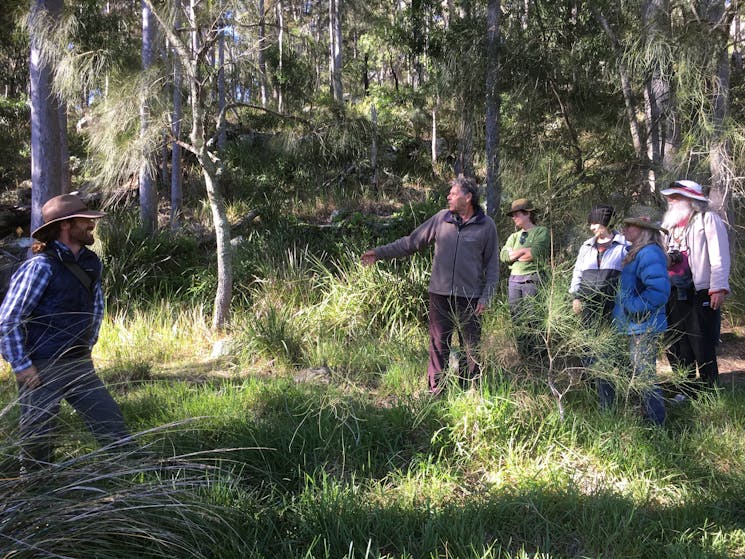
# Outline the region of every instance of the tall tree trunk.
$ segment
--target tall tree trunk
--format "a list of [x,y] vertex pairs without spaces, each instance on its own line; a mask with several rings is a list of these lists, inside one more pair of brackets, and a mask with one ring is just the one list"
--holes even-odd
[[489,0],[487,6],[486,55],[486,88],[485,111],[486,121],[485,125],[486,161],[487,165],[486,178],[487,185],[486,198],[488,214],[494,219],[499,209],[501,194],[501,186],[499,174],[500,108],[499,72],[500,68],[500,0]]
[[58,117],[60,137],[60,192],[65,193],[71,192],[72,188],[68,135],[67,125],[68,121],[67,114],[67,103],[61,97],[56,96],[58,107]]
[[[224,111],[226,106],[225,67],[225,31],[224,14],[221,14],[220,20],[218,44],[218,73],[217,77],[218,99],[218,108],[220,112]],[[226,128],[222,127],[219,132],[217,143],[219,151],[222,151],[226,144]],[[222,9],[223,2],[220,4]]]
[[[680,141],[678,127],[673,112],[670,84],[661,65],[669,61],[654,60],[644,87],[645,112],[647,131],[647,156],[650,164],[648,171],[648,192],[642,194],[647,198],[657,191],[658,173],[668,170],[672,170]],[[669,0],[644,0],[642,8],[642,21],[647,44],[652,44],[661,40],[668,27],[661,24],[668,16]]]
[[[178,229],[182,210],[182,182],[181,159],[181,147],[178,141],[180,137],[182,112],[182,76],[181,61],[179,57],[174,55],[174,64],[173,103],[171,121],[171,132],[173,139],[171,146],[171,173],[170,196],[171,205],[170,218],[170,225],[172,230]],[[179,3],[174,27],[178,29],[180,22],[180,3]]]
[[59,115],[59,104],[52,88],[53,78],[52,68],[44,62],[41,50],[41,41],[37,36],[38,28],[46,18],[59,22],[63,6],[62,0],[33,0],[31,6],[30,33],[30,80],[31,102],[31,157],[32,203],[31,226],[32,231],[42,224],[41,207],[50,198],[62,192],[61,175],[61,161]]
[[[144,87],[140,97],[140,136],[143,141],[143,160],[140,167],[139,176],[140,217],[143,229],[147,232],[154,232],[157,226],[157,210],[155,190],[155,181],[153,180],[149,150],[145,146],[145,138],[147,137],[150,117],[146,89]],[[147,72],[152,64],[153,50],[153,29],[152,14],[149,6],[143,0],[142,5],[142,44],[141,55],[143,72]]]
[[202,155],[198,157],[202,170],[213,219],[216,237],[217,271],[218,282],[214,302],[212,326],[215,330],[222,330],[229,323],[233,281],[232,248],[230,242],[230,225],[227,215],[225,200],[218,178],[217,166],[212,162],[209,152],[205,148]]
[[469,177],[473,177],[475,173],[473,162],[474,154],[473,123],[473,110],[470,101],[464,98],[460,101],[462,104],[459,114],[458,131],[458,143],[456,160],[454,169],[456,174],[462,174]]
[[267,107],[267,75],[265,57],[265,50],[267,45],[266,38],[266,19],[265,0],[259,0],[259,23],[258,58],[258,62],[260,77],[260,94],[262,107]]
[[341,0],[329,0],[329,43],[330,65],[330,86],[332,98],[338,103],[343,103],[342,68],[342,43]]
[[373,104],[370,109],[371,113],[372,135],[371,150],[370,154],[372,174],[371,181],[377,193],[380,194],[379,189],[378,153],[378,122],[376,106]]
[[278,0],[276,7],[276,17],[278,29],[278,67],[277,72],[279,77],[276,89],[277,97],[277,109],[281,114],[283,110],[283,61],[284,39],[284,19],[283,4],[282,0]]
[[716,74],[713,79],[714,89],[712,121],[713,135],[709,150],[709,161],[711,176],[711,189],[709,195],[712,209],[720,213],[727,223],[732,223],[732,192],[735,182],[735,164],[731,155],[731,146],[726,134],[725,125],[728,113],[730,100],[730,58],[728,46],[729,28],[732,17],[725,17],[726,9],[724,0],[710,0],[708,14],[714,37],[718,38],[719,52],[716,67]]
[[[210,88],[214,86],[209,79],[203,79],[201,69],[209,67],[208,54],[199,44],[199,22],[197,11],[199,0],[190,0],[188,14],[188,24],[192,30],[191,49],[186,45],[164,19],[154,12],[161,28],[167,35],[177,55],[189,87],[192,120],[188,148],[195,156],[201,168],[210,205],[216,237],[217,273],[217,287],[214,302],[212,326],[216,330],[222,330],[229,324],[231,307],[233,280],[232,251],[230,243],[230,228],[224,196],[219,179],[216,155],[211,153],[205,125],[208,107],[207,98]],[[152,9],[152,0],[143,0]]]
[[432,108],[431,117],[432,115],[431,142],[431,162],[432,170],[436,173],[436,165],[438,152],[437,147],[437,142],[438,138],[437,133],[437,113],[439,102],[439,96],[437,96],[435,103]]

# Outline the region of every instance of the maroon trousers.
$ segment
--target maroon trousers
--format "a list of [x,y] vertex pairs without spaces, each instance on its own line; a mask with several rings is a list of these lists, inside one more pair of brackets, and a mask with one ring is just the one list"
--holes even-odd
[[448,366],[453,333],[457,330],[461,353],[459,361],[459,383],[464,389],[479,382],[481,370],[478,360],[478,350],[481,334],[481,319],[475,312],[478,299],[452,296],[446,296],[429,293],[429,332],[430,338],[428,372],[428,381],[430,393],[440,393],[445,385],[445,371]]

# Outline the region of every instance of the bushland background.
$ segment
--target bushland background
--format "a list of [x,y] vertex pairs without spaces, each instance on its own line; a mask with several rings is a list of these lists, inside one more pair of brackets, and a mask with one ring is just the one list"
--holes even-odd
[[[106,263],[107,316],[95,354],[102,376],[114,392],[141,447],[124,455],[98,449],[70,409],[63,406],[56,466],[36,478],[17,477],[15,384],[7,368],[2,374],[0,554],[4,557],[609,557],[745,557],[742,257],[743,84],[741,6],[737,1],[542,2],[534,0],[355,2],[333,0],[175,1],[6,0],[0,15],[0,220],[5,277],[26,251],[29,226],[38,223],[40,205],[52,195],[74,190],[110,213],[98,226],[96,249]],[[578,356],[621,345],[611,334],[591,336],[577,326],[566,291],[576,249],[587,236],[586,214],[594,203],[612,203],[621,215],[634,203],[662,206],[659,189],[684,176],[709,187],[712,206],[730,225],[733,269],[721,343],[722,390],[670,409],[665,428],[649,427],[638,418],[638,384],[611,367],[581,370]],[[448,179],[459,172],[478,177],[502,242],[512,230],[503,208],[515,197],[531,197],[552,234],[552,273],[542,296],[542,336],[552,360],[539,370],[518,361],[502,292],[485,317],[484,382],[479,392],[451,391],[439,401],[425,395],[426,293],[431,253],[362,269],[360,252],[406,233],[443,206]],[[623,390],[616,413],[599,413],[590,382],[594,374],[612,376]],[[661,360],[660,373],[671,395],[680,376]]]

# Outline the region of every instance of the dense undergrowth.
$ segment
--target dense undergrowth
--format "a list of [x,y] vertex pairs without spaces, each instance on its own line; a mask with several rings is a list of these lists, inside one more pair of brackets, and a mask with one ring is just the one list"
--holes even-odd
[[[293,235],[256,226],[237,250],[240,283],[233,328],[225,338],[214,339],[200,286],[209,278],[187,240],[176,237],[139,239],[132,232],[124,245],[114,244],[102,230],[103,246],[132,251],[112,265],[123,278],[107,277],[109,291],[115,292],[95,355],[102,375],[120,403],[141,450],[99,451],[69,408],[63,407],[57,465],[41,478],[18,479],[14,459],[15,394],[9,374],[3,383],[2,452],[0,547],[3,556],[177,557],[474,557],[735,557],[745,555],[745,442],[744,392],[734,384],[716,394],[674,408],[663,429],[640,420],[635,385],[616,372],[624,397],[614,413],[599,413],[590,381],[577,372],[575,356],[591,348],[568,310],[566,263],[557,266],[553,282],[546,286],[544,330],[554,365],[536,370],[517,360],[502,294],[485,318],[484,382],[478,392],[449,391],[443,399],[432,399],[425,392],[427,254],[370,268],[360,266],[358,248],[372,239],[362,238],[326,252],[287,242]],[[161,286],[157,297],[137,299],[151,280]],[[316,234],[337,238],[334,228],[321,228]],[[218,341],[223,351],[212,355]]]
[[[641,388],[612,363],[601,362],[590,372],[578,366],[582,353],[611,354],[624,344],[614,337],[581,332],[566,292],[575,245],[589,234],[582,229],[586,208],[555,208],[544,215],[554,231],[553,273],[543,292],[541,332],[551,361],[540,368],[518,360],[503,292],[485,316],[482,355],[485,377],[479,391],[463,392],[454,387],[441,399],[432,399],[424,390],[427,349],[426,304],[431,252],[365,269],[358,260],[362,250],[405,234],[444,204],[437,180],[404,180],[402,173],[373,193],[358,189],[363,168],[325,173],[301,164],[308,156],[299,140],[296,157],[267,158],[268,150],[239,149],[229,157],[230,218],[236,223],[234,316],[229,332],[211,333],[209,311],[216,280],[209,228],[190,225],[180,233],[142,234],[129,213],[113,214],[100,224],[98,249],[105,261],[108,312],[94,356],[100,372],[118,400],[136,440],[136,448],[99,450],[69,407],[62,406],[57,464],[39,476],[19,478],[15,455],[17,411],[13,378],[4,371],[0,422],[0,557],[161,557],[262,558],[745,557],[745,391],[735,382],[716,393],[678,406],[670,405],[665,427],[651,427],[640,418],[637,393]],[[616,379],[622,396],[614,413],[599,412],[591,380],[596,373]],[[728,323],[742,325],[737,297],[728,302]],[[743,274],[732,273],[733,290],[740,298]],[[507,220],[498,221],[501,238],[509,231]],[[594,202],[599,193],[588,188],[585,202]],[[245,223],[240,219],[254,209],[258,217]],[[674,389],[678,378],[671,372],[665,382]],[[541,197],[537,181],[525,189]],[[335,154],[317,152],[324,164]],[[344,149],[358,150],[351,138]]]

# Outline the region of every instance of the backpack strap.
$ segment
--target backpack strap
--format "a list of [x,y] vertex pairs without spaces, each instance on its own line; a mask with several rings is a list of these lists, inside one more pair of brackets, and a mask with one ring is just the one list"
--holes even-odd
[[80,265],[75,262],[63,261],[58,255],[54,249],[48,249],[43,252],[48,256],[60,261],[81,283],[92,296],[93,293],[93,279]]

